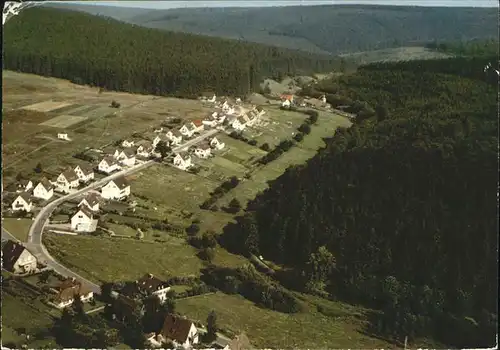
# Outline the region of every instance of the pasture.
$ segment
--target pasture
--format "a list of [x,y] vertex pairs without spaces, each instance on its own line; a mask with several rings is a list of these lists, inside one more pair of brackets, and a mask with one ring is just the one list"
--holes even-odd
[[41,124],[41,125],[64,129],[69,127],[75,124],[79,124],[87,119],[85,117],[81,117],[69,115],[60,115],[58,116],[53,118],[49,120],[42,123]]
[[51,111],[60,109],[67,106],[71,105],[71,103],[65,102],[58,102],[50,100],[33,104],[23,107],[22,108],[22,109],[34,111],[39,112],[49,112]]
[[219,292],[218,293],[180,300],[176,303],[176,310],[190,318],[205,323],[209,312],[214,310],[217,316],[218,326],[223,330],[236,334],[243,331],[247,334],[253,346],[257,348],[276,348],[285,349],[302,348],[306,349],[331,348],[394,348],[390,344],[378,339],[371,338],[361,333],[362,323],[356,316],[361,314],[360,310],[345,304],[326,301],[322,301],[330,310],[333,315],[327,316],[319,312],[316,304],[305,297],[306,311],[292,315],[261,308],[239,295],[229,295]]
[[52,256],[65,265],[73,269],[83,276],[97,283],[108,282],[120,280],[133,280],[146,273],[151,273],[159,277],[167,279],[173,276],[179,276],[198,275],[203,263],[196,256],[196,250],[180,239],[175,239],[162,243],[156,243],[144,242],[132,239],[110,238],[105,237],[57,235],[49,232],[43,236],[44,243]]

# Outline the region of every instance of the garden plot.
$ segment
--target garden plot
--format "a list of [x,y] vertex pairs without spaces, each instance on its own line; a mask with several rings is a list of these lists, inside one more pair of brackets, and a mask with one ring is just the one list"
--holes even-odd
[[49,101],[41,102],[26,106],[22,107],[22,109],[35,111],[40,112],[48,112],[59,109],[71,105],[71,103],[67,102],[58,102],[50,100]]
[[86,117],[82,117],[69,115],[60,115],[40,124],[40,125],[52,127],[57,128],[67,128],[75,124],[81,123],[87,119]]

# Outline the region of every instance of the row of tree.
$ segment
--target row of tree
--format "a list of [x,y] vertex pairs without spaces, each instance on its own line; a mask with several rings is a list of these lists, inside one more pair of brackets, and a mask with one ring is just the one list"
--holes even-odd
[[88,84],[112,90],[163,95],[174,95],[184,97],[195,97],[205,91],[213,91],[221,94],[242,95],[257,89],[263,77],[279,74],[302,74],[331,70],[339,65],[340,60],[333,57],[230,40],[180,33],[168,32],[140,27],[110,19],[71,11],[37,7],[26,10],[8,22],[4,29],[5,34],[3,59],[4,68],[42,75],[68,79],[81,84]]
[[[463,71],[483,71],[482,65],[468,67],[469,62],[461,58],[447,61],[415,62],[372,65],[353,75],[318,84],[319,91],[340,94],[369,105],[376,113],[371,117],[358,121],[349,129],[340,128],[321,151],[305,165],[290,168],[253,201],[248,204],[247,213],[225,228],[220,244],[242,253],[262,254],[279,263],[294,267],[302,278],[291,279],[291,287],[327,292],[330,296],[345,297],[384,311],[373,323],[377,331],[399,336],[434,337],[450,345],[464,347],[493,345],[495,340],[497,255],[497,149],[498,143],[497,92],[485,76],[464,77]],[[448,74],[421,71],[423,66],[444,69]],[[453,75],[448,66],[457,68]]]

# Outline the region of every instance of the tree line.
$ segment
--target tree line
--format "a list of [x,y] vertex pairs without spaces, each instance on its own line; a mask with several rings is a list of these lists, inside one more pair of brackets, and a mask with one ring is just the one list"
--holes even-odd
[[303,74],[331,70],[338,66],[340,60],[334,57],[230,40],[150,29],[78,12],[50,8],[36,7],[24,11],[7,23],[4,29],[4,68],[23,72],[68,79],[76,83],[93,85],[112,90],[184,97],[195,97],[206,91],[213,91],[220,94],[242,95],[257,89],[263,77],[285,74]]
[[[463,71],[472,71],[468,61],[459,58],[440,62],[414,62],[370,65],[353,74],[317,84],[317,91],[346,97],[372,111],[348,129],[339,128],[317,155],[304,165],[289,168],[283,175],[270,183],[270,187],[248,204],[245,214],[224,229],[220,244],[231,250],[245,254],[261,254],[270,260],[294,268],[293,273],[280,277],[287,286],[312,293],[363,303],[383,312],[374,314],[371,330],[400,338],[431,337],[451,346],[465,347],[490,346],[495,342],[497,315],[497,201],[496,197],[498,129],[496,87],[489,83],[487,76],[464,76]],[[421,71],[425,65],[436,70],[440,67],[449,74]],[[448,65],[455,67],[454,75],[447,69]]]

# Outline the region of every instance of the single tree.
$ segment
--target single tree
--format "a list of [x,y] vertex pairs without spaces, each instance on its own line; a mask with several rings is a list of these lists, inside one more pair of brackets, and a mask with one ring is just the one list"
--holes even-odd
[[47,283],[51,273],[49,270],[44,270],[39,276],[39,281],[44,284],[46,284]]
[[209,263],[213,263],[212,262],[215,257],[215,250],[214,248],[206,247],[205,248],[204,247],[200,253],[200,256],[201,258]]
[[41,173],[43,170],[42,164],[39,162],[34,169],[35,172],[37,173]]
[[82,317],[86,314],[85,313],[83,306],[83,302],[80,295],[76,295],[72,304],[72,309],[77,317]]
[[211,340],[217,339],[216,338],[216,334],[218,330],[217,320],[217,316],[215,311],[213,310],[208,314],[207,321],[207,338]]
[[235,198],[234,198],[230,201],[229,206],[229,208],[230,212],[235,213],[239,212],[241,209],[241,205],[239,201]]
[[297,142],[301,142],[303,139],[303,134],[301,133],[297,133],[294,137],[294,138]]
[[265,143],[261,145],[260,148],[261,149],[267,152],[271,151],[270,150],[270,147],[268,143]]
[[160,153],[161,157],[164,158],[166,157],[170,154],[171,150],[171,146],[170,148],[166,141],[159,141],[155,149],[155,152]]

